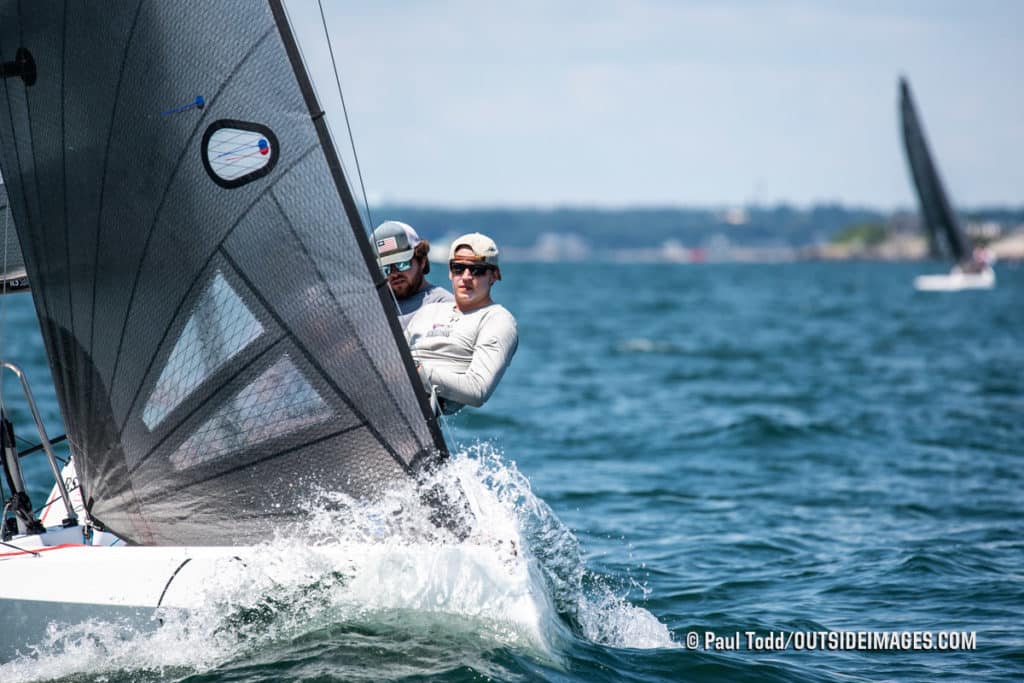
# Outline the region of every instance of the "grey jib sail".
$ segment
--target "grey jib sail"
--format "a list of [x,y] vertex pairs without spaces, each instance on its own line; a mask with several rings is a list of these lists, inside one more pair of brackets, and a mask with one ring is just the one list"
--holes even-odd
[[17,236],[15,226],[10,209],[5,185],[0,182],[0,230],[2,234],[0,241],[0,294],[4,294],[28,290],[28,281],[24,262]]
[[900,108],[904,147],[922,213],[922,218],[929,232],[930,244],[945,244],[951,257],[958,262],[967,259],[971,253],[970,245],[948,198],[928,147],[927,141],[906,80],[900,78]]
[[0,157],[66,428],[89,510],[97,522],[137,543],[243,544],[255,542],[277,522],[296,519],[306,497],[319,487],[365,497],[444,455],[444,442],[415,374],[383,282],[279,2],[181,0],[107,3],[2,2],[0,52],[5,66],[0,107]]

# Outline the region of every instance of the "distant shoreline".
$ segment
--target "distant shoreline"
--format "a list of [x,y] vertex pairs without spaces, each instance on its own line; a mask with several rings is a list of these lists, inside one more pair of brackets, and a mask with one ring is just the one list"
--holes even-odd
[[[930,252],[918,214],[906,211],[885,213],[868,209],[826,205],[803,209],[781,205],[772,207],[755,206],[720,209],[691,208],[573,209],[506,209],[489,208],[451,209],[434,207],[380,206],[370,208],[371,221],[400,220],[409,223],[436,248],[432,254],[442,260],[451,239],[464,232],[482,231],[496,239],[508,260],[530,261],[695,262],[713,261],[766,262],[808,260],[927,260]],[[1024,206],[1018,209],[996,207],[969,212],[962,220],[972,241],[993,248],[998,259],[1024,259]]]

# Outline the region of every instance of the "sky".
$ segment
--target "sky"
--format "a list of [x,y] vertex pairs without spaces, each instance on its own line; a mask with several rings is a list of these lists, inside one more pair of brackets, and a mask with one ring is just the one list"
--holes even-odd
[[830,202],[889,210],[916,206],[898,129],[897,82],[902,74],[909,80],[935,158],[955,206],[1024,205],[1024,4],[1015,0],[851,2],[706,0],[548,1],[322,2],[348,115],[346,124],[316,0],[289,0],[289,14],[348,172],[356,168],[346,130],[350,125],[368,201],[459,207],[658,206],[809,205]]

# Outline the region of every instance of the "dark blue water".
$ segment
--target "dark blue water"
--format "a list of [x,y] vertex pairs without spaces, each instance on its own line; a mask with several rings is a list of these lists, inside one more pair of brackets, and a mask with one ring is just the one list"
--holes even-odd
[[[45,652],[37,667],[29,658],[6,670],[18,679],[235,681],[444,680],[718,681],[1022,680],[1024,672],[1024,268],[1001,265],[995,291],[927,295],[911,290],[913,275],[943,270],[938,264],[831,263],[771,265],[576,265],[508,264],[494,295],[519,318],[521,347],[498,392],[483,411],[465,411],[447,426],[461,459],[484,458],[493,471],[522,476],[532,490],[520,515],[533,563],[542,566],[560,630],[545,652],[471,621],[450,625],[407,613],[355,620],[346,617],[206,658],[166,660],[144,650],[159,640],[134,643],[138,664]],[[933,650],[795,649],[747,649],[744,632],[789,634],[914,631],[932,638]],[[54,432],[61,429],[37,335],[19,343],[10,331],[29,327],[33,316],[25,300],[7,302],[5,354],[28,367]],[[742,637],[737,650],[704,649],[705,633]],[[940,633],[968,634],[967,646],[938,652]],[[39,491],[50,485],[39,469],[34,477]],[[701,647],[686,649],[689,633],[696,633]],[[663,638],[650,622],[664,624]]]

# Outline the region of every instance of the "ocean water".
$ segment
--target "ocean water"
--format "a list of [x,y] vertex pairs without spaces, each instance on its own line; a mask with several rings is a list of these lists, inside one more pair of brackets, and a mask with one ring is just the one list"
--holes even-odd
[[[147,633],[107,623],[56,625],[42,646],[0,666],[1,681],[324,681],[379,680],[731,681],[1022,680],[1024,670],[1024,269],[1001,263],[993,291],[925,294],[911,290],[914,275],[944,270],[941,264],[811,263],[770,265],[508,264],[494,295],[519,318],[520,348],[494,399],[481,411],[465,410],[445,426],[455,456],[450,473],[472,494],[487,530],[508,545],[419,545],[383,540],[337,572],[325,572],[286,543],[270,544],[265,554],[295,579],[246,604],[227,587],[201,616]],[[3,304],[4,355],[26,368],[52,434],[62,431],[29,300],[10,296]],[[387,510],[368,510],[341,521],[326,513],[312,522],[318,531],[342,528],[364,533]],[[30,458],[31,484],[39,501],[50,485],[40,459]],[[19,434],[31,435],[31,418],[14,411]]]

